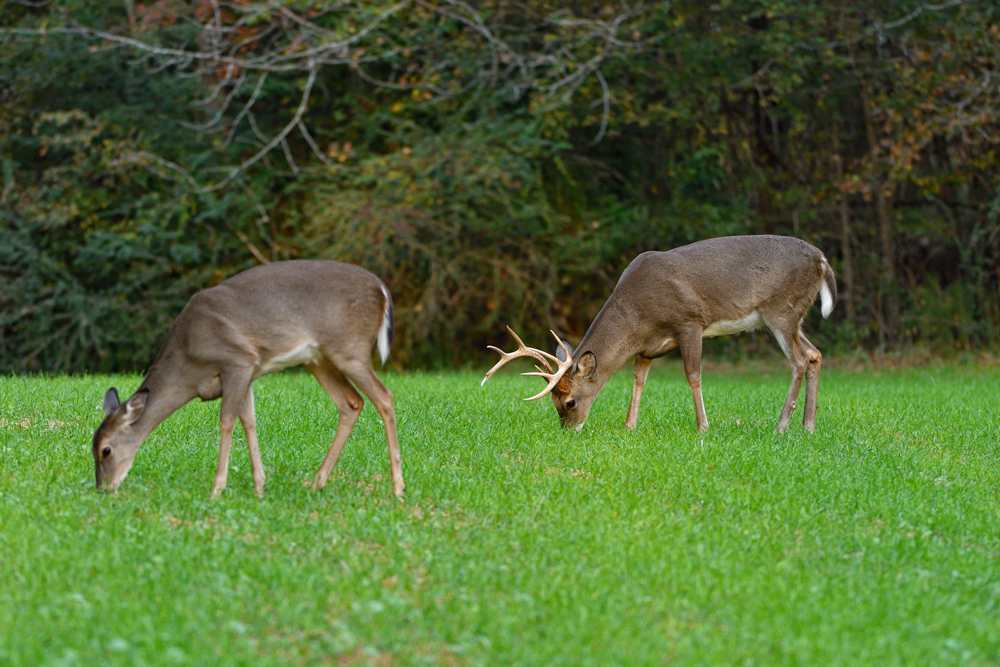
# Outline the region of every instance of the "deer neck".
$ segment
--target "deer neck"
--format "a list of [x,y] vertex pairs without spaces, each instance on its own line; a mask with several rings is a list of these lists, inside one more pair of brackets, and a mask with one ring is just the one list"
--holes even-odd
[[593,378],[599,389],[623,366],[633,357],[641,351],[643,346],[633,333],[636,317],[626,305],[609,300],[592,323],[585,336],[577,348],[579,355],[589,351],[593,353],[597,360],[596,372]]
[[150,434],[155,427],[180,408],[197,396],[197,391],[192,386],[183,363],[173,363],[173,356],[165,348],[150,368],[137,391],[148,390],[149,394],[146,407],[140,419],[134,426],[136,434],[143,440]]

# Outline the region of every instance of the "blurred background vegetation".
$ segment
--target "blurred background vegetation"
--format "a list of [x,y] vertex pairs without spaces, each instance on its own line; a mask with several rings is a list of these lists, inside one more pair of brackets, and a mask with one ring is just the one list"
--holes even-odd
[[[412,368],[486,362],[486,344],[507,345],[506,323],[539,345],[550,327],[578,342],[629,261],[638,253],[726,234],[772,233],[798,236],[822,248],[837,272],[841,299],[829,322],[810,314],[810,337],[827,353],[978,350],[1000,343],[1000,114],[1000,6],[993,0],[792,2],[759,0],[649,2],[404,0],[399,2],[7,0],[0,3],[0,372],[64,372],[142,369],[152,360],[170,324],[190,295],[256,263],[299,257],[326,257],[360,264],[382,277],[394,295],[398,327],[391,364]],[[774,345],[762,336],[730,337],[715,350],[743,356]]]

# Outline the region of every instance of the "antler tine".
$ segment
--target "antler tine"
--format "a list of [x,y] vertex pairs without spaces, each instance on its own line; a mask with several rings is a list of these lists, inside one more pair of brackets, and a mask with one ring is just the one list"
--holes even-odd
[[558,363],[557,358],[541,350],[527,347],[508,325],[507,328],[518,344],[518,350],[508,353],[494,346],[488,346],[488,349],[498,352],[501,356],[500,361],[489,371],[481,382],[481,387],[498,370],[508,362],[514,359],[524,357],[530,357],[540,362],[545,368],[551,372],[551,366],[546,358],[550,359]]
[[523,350],[527,348],[517,334],[513,331],[509,325],[505,325],[505,327],[515,340],[518,344],[519,350]]
[[513,358],[515,358],[514,353],[508,354],[502,350],[494,346],[490,345],[488,349],[498,352],[501,356],[500,361],[492,368],[488,371],[481,383],[482,387],[488,379],[500,368]]
[[551,329],[550,331],[566,355],[566,360],[561,362],[555,359],[558,367],[555,373],[545,373],[540,371],[535,373],[522,373],[522,375],[531,376],[538,376],[548,380],[548,385],[538,394],[529,398],[523,399],[526,401],[535,400],[544,396],[551,392],[552,390],[573,364],[572,354],[563,341]]
[[567,359],[572,359],[572,352],[562,340],[558,336],[552,329],[550,332],[554,337],[558,344],[566,355]]

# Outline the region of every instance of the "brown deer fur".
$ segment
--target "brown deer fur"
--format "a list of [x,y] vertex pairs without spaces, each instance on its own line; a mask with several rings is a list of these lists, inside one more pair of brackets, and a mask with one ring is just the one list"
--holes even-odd
[[161,350],[137,391],[122,404],[115,389],[109,389],[104,400],[105,418],[95,433],[92,450],[98,489],[115,490],[128,473],[140,445],[158,424],[195,397],[206,401],[220,398],[221,449],[212,495],[218,495],[226,486],[230,445],[235,422],[239,418],[246,432],[256,494],[263,495],[265,476],[257,440],[252,382],[262,375],[300,364],[309,370],[337,406],[340,415],[334,440],[313,481],[313,489],[323,488],[363,407],[362,393],[371,400],[385,423],[394,493],[401,495],[404,490],[392,395],[375,374],[371,362],[372,349],[377,344],[383,363],[388,355],[392,329],[392,302],[389,292],[378,278],[359,267],[332,261],[295,259],[251,268],[193,296],[172,325]]
[[601,387],[631,358],[635,358],[633,392],[625,424],[628,429],[636,427],[640,399],[651,361],[679,347],[695,404],[697,428],[704,432],[708,427],[701,391],[702,339],[765,326],[772,332],[789,361],[792,372],[791,385],[776,428],[782,433],[788,426],[802,382],[806,379],[806,400],[803,424],[808,431],[814,431],[821,355],[800,330],[804,314],[822,291],[822,315],[828,316],[836,300],[836,280],[822,251],[796,238],[763,235],[714,238],[663,252],[645,252],[636,257],[624,271],[615,289],[572,356],[573,360],[550,392],[563,426],[581,428]]

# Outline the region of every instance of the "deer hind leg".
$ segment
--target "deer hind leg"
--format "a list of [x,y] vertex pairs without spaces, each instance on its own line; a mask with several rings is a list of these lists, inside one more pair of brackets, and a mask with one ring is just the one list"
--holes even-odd
[[808,358],[799,338],[799,317],[790,323],[779,318],[770,318],[764,314],[765,323],[771,331],[789,362],[792,376],[788,393],[775,430],[779,433],[784,433],[790,422],[806,371],[808,363]]
[[625,423],[625,428],[629,430],[635,429],[637,424],[638,414],[642,393],[652,361],[638,354],[635,359],[634,368],[634,380],[633,391]]
[[305,365],[337,406],[339,415],[337,429],[332,443],[321,465],[313,479],[312,490],[317,491],[324,487],[337,462],[345,444],[357,421],[365,402],[340,371],[327,360],[317,364]]
[[691,326],[676,337],[684,363],[686,377],[691,388],[695,407],[697,427],[699,432],[704,432],[708,430],[709,426],[703,400],[701,388],[701,370],[702,340],[703,328],[699,326]]
[[803,427],[810,433],[814,433],[817,407],[819,378],[822,360],[822,355],[819,351],[799,330],[799,338],[807,358],[806,379],[806,397],[803,420]]
[[246,397],[250,382],[250,375],[247,371],[238,373],[223,374],[221,379],[222,389],[222,395],[220,409],[220,418],[221,440],[219,460],[212,491],[210,497],[216,497],[226,488],[228,472],[228,464],[234,426]]
[[385,427],[390,460],[390,468],[394,493],[398,497],[402,497],[405,489],[401,465],[401,457],[398,440],[392,392],[379,380],[372,368],[367,356],[364,361],[352,361],[346,364],[338,366],[347,377],[352,381],[359,391],[370,399],[383,420]]
[[246,436],[251,463],[255,494],[260,498],[263,498],[265,481],[266,477],[261,457],[256,430],[255,411],[252,383],[248,388],[238,416]]

